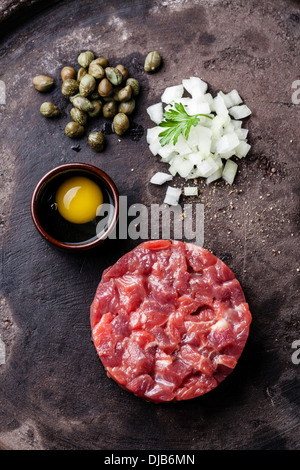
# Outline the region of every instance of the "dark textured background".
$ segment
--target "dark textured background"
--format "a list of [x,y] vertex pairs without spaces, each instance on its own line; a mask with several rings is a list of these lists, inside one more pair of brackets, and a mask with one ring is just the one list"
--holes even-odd
[[[292,83],[299,78],[299,51],[300,15],[299,2],[280,0],[102,1],[83,0],[49,1],[2,1],[0,56],[0,77],[7,85],[7,103],[0,107],[1,194],[1,270],[0,337],[6,346],[6,361],[0,367],[0,447],[4,449],[154,449],[158,450],[233,449],[300,449],[299,366],[292,363],[292,342],[300,339],[299,316],[299,211],[299,106],[292,103]],[[151,156],[145,140],[146,128],[152,126],[146,112],[147,106],[158,101],[166,86],[177,84],[192,75],[198,75],[208,82],[212,93],[236,88],[253,112],[247,123],[251,152],[239,167],[240,171],[232,189],[222,183],[207,187],[200,181],[201,196],[196,202],[205,204],[205,246],[223,259],[235,273],[243,287],[253,315],[250,337],[236,369],[217,389],[195,400],[174,404],[151,405],[129,394],[107,378],[91,341],[89,308],[103,269],[141,241],[107,242],[99,251],[82,255],[62,253],[47,245],[33,228],[29,207],[33,187],[46,171],[64,162],[81,161],[99,166],[115,180],[121,195],[128,195],[128,205],[138,202],[148,205],[163,202],[165,189],[148,185],[150,177],[165,166]],[[59,70],[65,65],[75,65],[78,53],[87,48],[98,54],[108,56],[112,64],[123,62],[142,85],[132,131],[121,139],[108,135],[108,145],[104,154],[97,154],[87,147],[86,138],[80,141],[81,151],[77,154],[70,147],[74,144],[63,134],[70,107],[60,93]],[[58,121],[43,120],[38,109],[45,97],[35,91],[31,84],[32,76],[40,73],[55,76],[57,85],[50,95],[65,112]],[[148,75],[142,70],[146,52],[156,49],[160,51],[165,60],[158,74]]]

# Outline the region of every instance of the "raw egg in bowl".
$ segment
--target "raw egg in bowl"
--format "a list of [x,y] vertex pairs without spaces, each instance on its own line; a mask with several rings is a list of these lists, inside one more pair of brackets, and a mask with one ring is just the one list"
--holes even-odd
[[34,189],[31,200],[31,213],[34,224],[40,234],[51,244],[63,249],[75,251],[80,251],[93,248],[101,244],[115,228],[119,214],[119,195],[116,185],[104,171],[92,165],[84,163],[69,163],[56,167],[43,176]]

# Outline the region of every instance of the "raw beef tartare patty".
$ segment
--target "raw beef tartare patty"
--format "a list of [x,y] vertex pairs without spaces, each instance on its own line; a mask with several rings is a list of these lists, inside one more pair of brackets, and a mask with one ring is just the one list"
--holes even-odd
[[123,256],[112,266],[105,270],[96,292],[91,308],[91,325],[93,342],[108,376],[113,378],[120,386],[138,396],[154,403],[192,399],[204,394],[215,388],[235,367],[247,340],[251,321],[251,314],[242,289],[234,274],[223,262],[210,252],[195,245],[178,241],[162,240],[144,242]]

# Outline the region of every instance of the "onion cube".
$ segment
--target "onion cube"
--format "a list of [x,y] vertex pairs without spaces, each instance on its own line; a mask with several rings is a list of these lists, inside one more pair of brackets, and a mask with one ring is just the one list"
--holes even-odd
[[223,167],[225,166],[223,165],[219,168],[206,179],[206,184],[210,184],[211,182],[215,181],[220,178],[221,178],[223,171]]
[[251,111],[248,106],[244,105],[241,105],[237,106],[233,106],[229,111],[230,115],[233,116],[234,119],[242,119],[250,115],[251,113]]
[[217,143],[216,149],[218,154],[224,154],[234,149],[238,146],[240,141],[235,133],[230,133],[232,134],[227,134],[221,137],[221,138]]
[[211,149],[211,145],[212,131],[208,128],[201,126],[199,127],[198,136],[198,149],[201,154],[206,157],[209,156]]
[[198,194],[198,188],[196,187],[191,186],[187,186],[183,188],[184,190],[184,195],[187,196],[197,196]]
[[222,177],[228,184],[232,185],[238,168],[238,165],[234,162],[231,160],[227,160],[222,173]]
[[235,155],[239,158],[244,158],[247,154],[249,151],[251,147],[247,142],[243,141],[241,141],[239,145],[236,147],[235,151]]
[[209,176],[215,172],[218,168],[218,164],[214,161],[212,157],[208,157],[208,158],[204,160],[199,164],[198,163],[197,167],[200,173],[200,176],[205,177],[205,178]]
[[147,108],[147,112],[151,120],[157,124],[159,124],[163,119],[163,107],[162,102],[160,102],[150,106]]
[[217,115],[224,115],[228,114],[228,110],[223,98],[221,94],[219,92],[216,97],[214,99],[214,105],[215,111]]
[[229,98],[231,104],[230,108],[232,106],[240,105],[239,104],[243,103],[243,101],[236,89],[235,89],[231,91],[227,94],[227,99]]
[[163,130],[161,127],[157,126],[155,126],[155,127],[147,129],[146,140],[149,145],[153,142],[159,139],[159,135]]
[[179,188],[175,188],[168,186],[165,197],[164,202],[166,204],[174,206],[177,206],[178,204],[181,193],[181,189]]
[[188,79],[183,79],[182,81],[183,85],[187,92],[191,94],[191,96],[195,99],[199,98],[205,94],[207,90],[208,86],[206,82],[202,81],[199,77],[191,77]]
[[211,111],[210,106],[209,104],[205,102],[201,102],[200,100],[191,100],[191,101],[188,106],[188,114],[192,115],[201,114],[205,114],[209,115]]
[[150,180],[150,183],[158,185],[161,185],[168,181],[170,181],[173,179],[172,175],[162,172],[157,172],[155,175],[154,174]]
[[182,84],[170,87],[168,87],[166,88],[161,97],[161,101],[167,104],[169,104],[177,100],[182,97],[184,91],[183,86]]

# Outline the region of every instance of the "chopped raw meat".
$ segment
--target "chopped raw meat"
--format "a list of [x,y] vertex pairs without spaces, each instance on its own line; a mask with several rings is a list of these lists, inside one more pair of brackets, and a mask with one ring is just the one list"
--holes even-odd
[[91,307],[91,323],[93,342],[104,367],[109,375],[122,387],[138,396],[155,403],[168,401],[187,400],[204,394],[215,388],[234,369],[246,343],[252,318],[241,287],[231,270],[216,256],[204,249],[192,244],[167,240],[153,240],[141,244],[118,260],[114,265],[104,271]]

